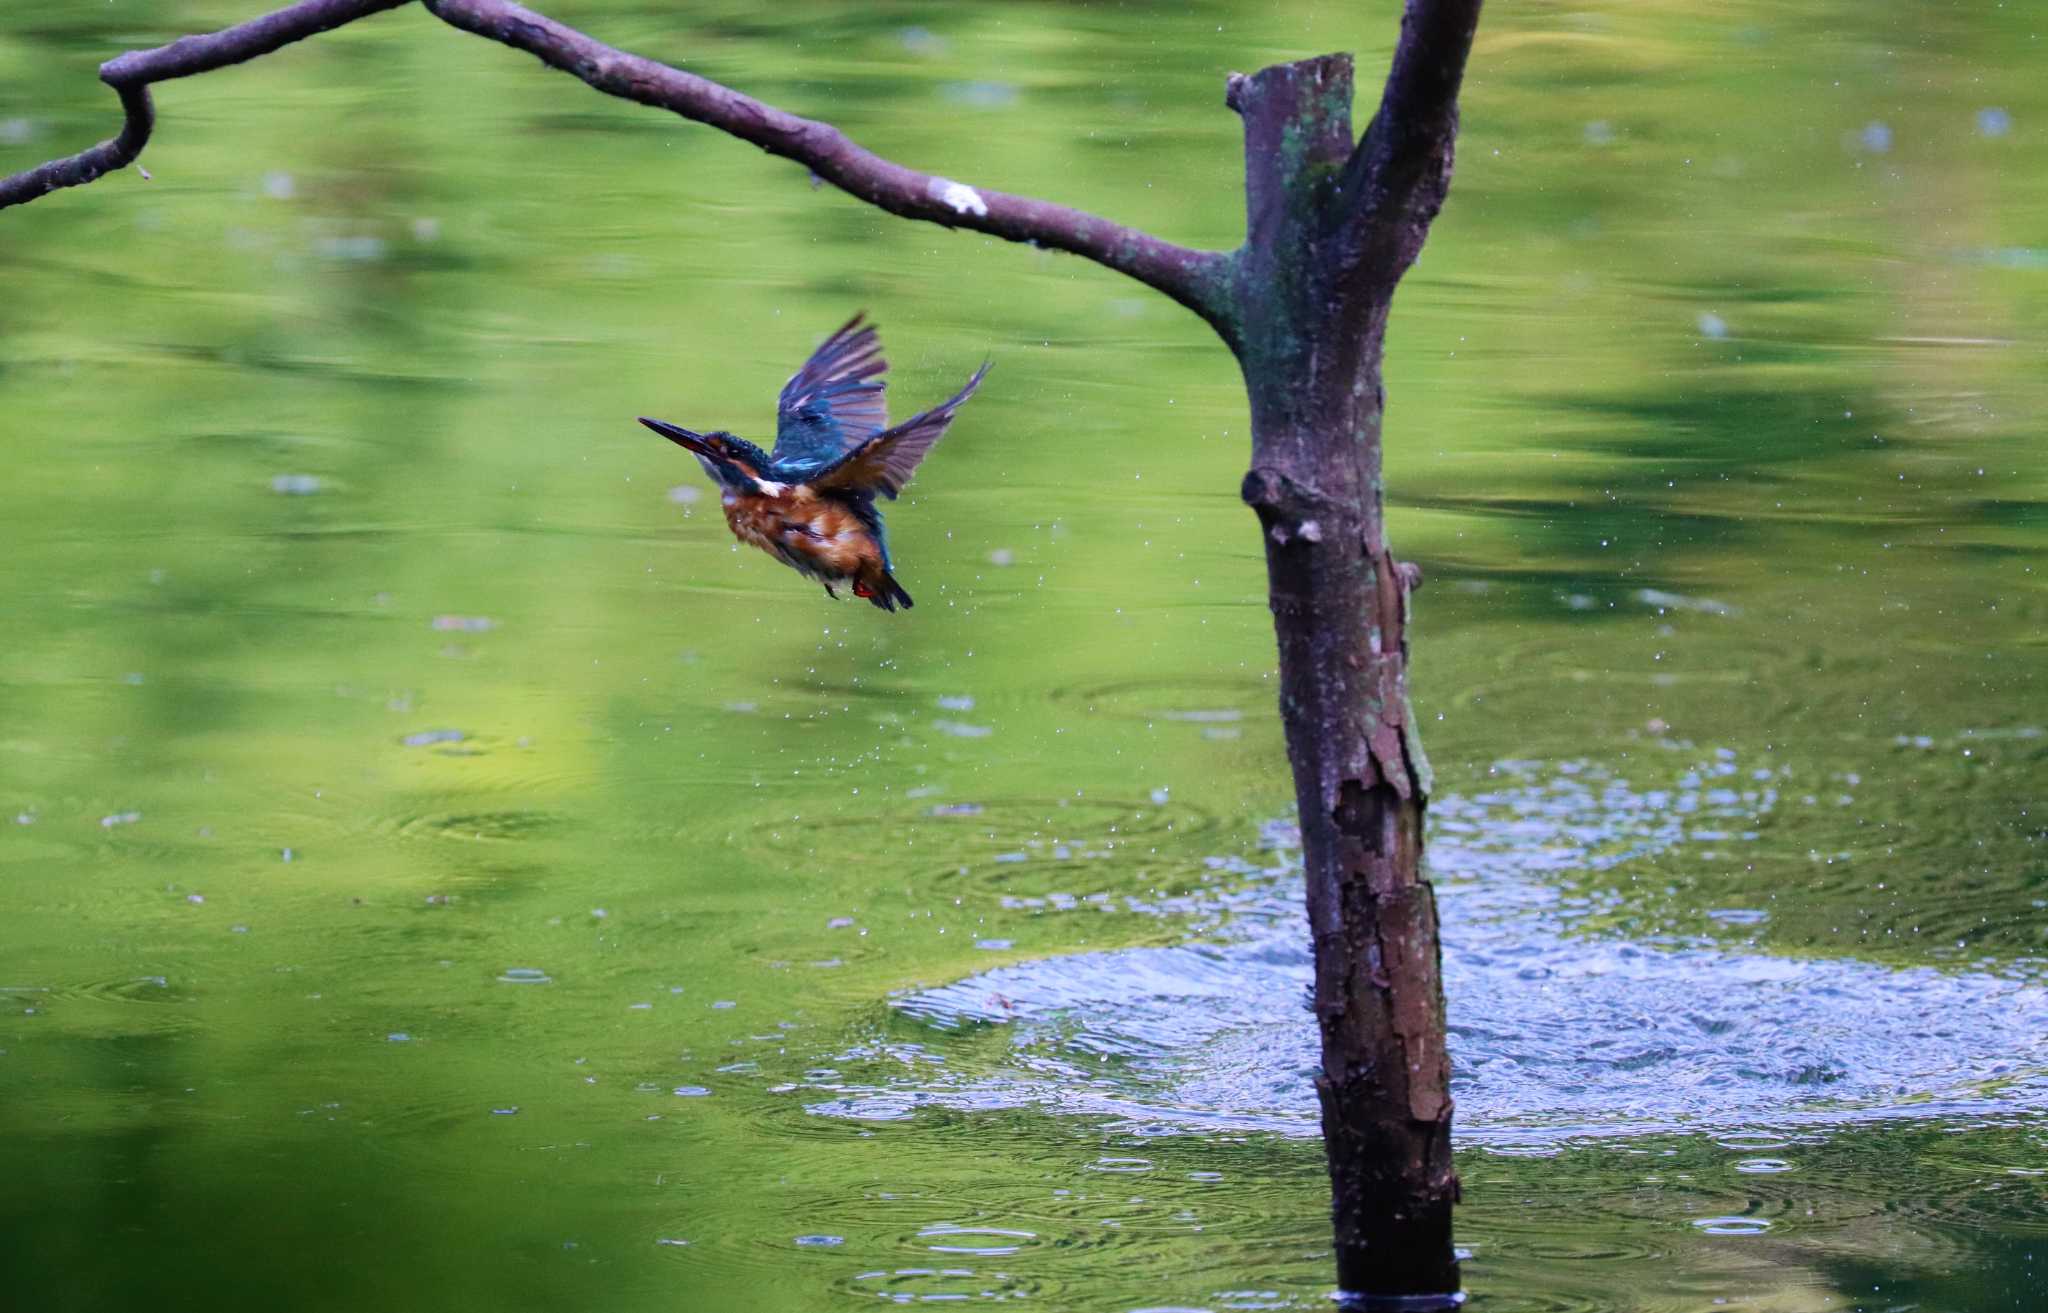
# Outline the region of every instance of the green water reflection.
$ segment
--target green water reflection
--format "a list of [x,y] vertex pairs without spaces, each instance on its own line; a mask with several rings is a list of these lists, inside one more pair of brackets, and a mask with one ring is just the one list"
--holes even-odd
[[[403,10],[239,69],[164,87],[149,168],[0,215],[0,1123],[0,1307],[811,1309],[947,1295],[1069,1309],[1322,1307],[1328,1280],[1318,1146],[1256,1133],[1136,1137],[1092,1117],[944,1107],[885,1123],[816,1116],[806,1080],[882,1035],[947,1060],[947,1039],[893,1012],[891,995],[1050,954],[1181,942],[1194,919],[1132,905],[1194,888],[1288,808],[1256,529],[1237,501],[1246,423],[1235,367],[1188,315],[1089,265],[879,217],[743,146],[589,91]],[[1416,631],[1418,699],[1445,794],[1483,790],[1495,761],[1588,762],[1625,774],[1684,750],[1770,764],[1780,799],[1750,840],[1559,871],[1594,937],[2038,977],[2048,956],[2048,476],[2036,418],[2048,402],[2048,111],[2030,10],[1825,4],[1497,6],[1475,52],[1455,196],[1399,300],[1387,367],[1393,531],[1429,573]],[[1219,104],[1224,73],[1338,47],[1385,60],[1393,6],[584,5],[564,20],[845,127],[865,144],[938,172],[1098,209],[1193,245],[1232,246],[1242,230],[1235,121]],[[1738,1170],[1755,1145],[1668,1134],[1465,1156],[1472,1285],[1497,1309],[2026,1309],[2043,1286],[2048,1132],[2025,1108],[1964,1123],[1900,1118],[1804,1134],[1775,1175]],[[914,615],[835,605],[764,557],[733,550],[692,463],[630,422],[645,412],[761,435],[779,383],[822,332],[864,306],[882,323],[899,413],[993,354],[998,369],[890,521]],[[247,16],[235,3],[14,1],[0,17],[0,171],[110,132],[112,101],[91,72],[111,52]]]

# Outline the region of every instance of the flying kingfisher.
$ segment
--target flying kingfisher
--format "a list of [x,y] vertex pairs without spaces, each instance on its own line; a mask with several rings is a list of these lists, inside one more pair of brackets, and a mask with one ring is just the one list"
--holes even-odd
[[891,613],[914,602],[894,576],[876,493],[894,500],[990,369],[984,362],[954,398],[889,428],[880,377],[887,369],[876,330],[862,311],[826,339],[780,391],[776,442],[772,454],[726,431],[701,433],[643,416],[638,422],[692,452],[721,490],[725,516],[734,536],[822,583],[829,596],[838,597],[835,585],[850,582],[854,594]]

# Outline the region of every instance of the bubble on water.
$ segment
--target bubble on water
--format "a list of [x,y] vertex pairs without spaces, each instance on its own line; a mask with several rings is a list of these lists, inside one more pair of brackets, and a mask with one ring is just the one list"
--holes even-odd
[[1169,710],[1162,713],[1166,719],[1192,723],[1231,723],[1241,721],[1244,715],[1243,710],[1232,708],[1217,708],[1215,709],[1185,709]]
[[507,967],[497,978],[498,982],[518,985],[553,983],[551,976],[541,969],[526,967]]
[[957,711],[965,711],[972,710],[975,705],[975,700],[971,695],[957,694],[955,695],[941,695],[936,700],[939,707],[943,709]]
[[282,200],[291,199],[296,193],[295,179],[289,172],[274,170],[263,175],[260,185],[264,195],[272,199]]
[[992,938],[976,940],[974,946],[978,949],[990,951],[1000,951],[1007,950],[1013,947],[1013,941],[1006,939]]
[[26,144],[34,139],[38,132],[37,125],[31,120],[25,117],[0,118],[0,144],[11,145],[19,145]]
[[1659,589],[1643,588],[1635,591],[1632,596],[1637,602],[1665,611],[1676,610],[1731,617],[1741,613],[1733,605],[1709,598],[1695,597]]
[[1891,128],[1882,121],[1872,121],[1864,126],[1857,135],[1856,143],[1862,150],[1874,154],[1888,153],[1893,146],[1893,133]]
[[1768,1219],[1738,1216],[1724,1216],[1695,1219],[1690,1225],[1707,1234],[1733,1236],[1741,1236],[1762,1234],[1770,1229],[1772,1224]]
[[988,560],[991,565],[999,567],[1007,567],[1013,565],[1015,560],[1015,555],[1012,550],[1005,548],[999,548],[991,551],[988,555]]
[[931,1252],[992,1257],[1012,1256],[1038,1241],[1038,1235],[1028,1230],[943,1223],[926,1226],[918,1232],[918,1238],[933,1242],[926,1245]]
[[838,1247],[845,1243],[844,1237],[826,1234],[807,1234],[794,1237],[793,1243],[801,1247]]
[[702,490],[694,484],[676,485],[668,490],[667,497],[670,502],[681,505],[692,505],[699,501],[702,495]]
[[368,234],[322,236],[315,239],[312,245],[316,253],[331,259],[359,263],[368,263],[382,260],[386,253],[386,244],[382,238]]
[[492,1116],[506,1116],[517,1115],[520,1110],[519,1106],[515,1105],[500,1107],[493,1107],[490,1111]]
[[1976,127],[1979,134],[1986,137],[2003,137],[2010,132],[2012,125],[2011,116],[2005,109],[1994,107],[1987,107],[1979,110],[1976,116]]
[[490,617],[449,614],[441,614],[434,617],[431,623],[434,630],[444,632],[486,632],[497,628],[497,622]]
[[422,216],[412,219],[410,226],[410,231],[415,240],[425,243],[437,240],[441,233],[441,225],[439,219],[429,216]]
[[1000,109],[1012,107],[1018,102],[1020,93],[1017,87],[1011,83],[991,80],[975,80],[942,84],[939,89],[940,96],[951,103],[977,109]]
[[1105,1156],[1085,1165],[1085,1170],[1094,1172],[1118,1174],[1144,1174],[1154,1169],[1151,1160],[1138,1157],[1116,1156]]
[[689,1245],[690,1241],[686,1239],[673,1237],[659,1237],[654,1241],[658,1246],[685,1247]]
[[427,746],[443,743],[456,743],[463,742],[467,736],[463,731],[452,729],[435,729],[414,733],[405,737],[402,741],[405,746],[412,747]]
[[933,721],[933,727],[941,732],[954,737],[975,739],[990,737],[993,732],[993,727],[970,724],[942,719]]
[[919,56],[933,57],[945,54],[949,46],[943,39],[924,26],[914,25],[903,28],[897,36],[904,49]]
[[102,828],[109,829],[119,826],[137,823],[142,819],[142,813],[134,810],[114,813],[101,817],[99,823]]
[[408,1033],[404,1032],[391,1032],[385,1037],[387,1042],[394,1043],[404,1043],[411,1042],[413,1037]]
[[299,496],[313,495],[321,491],[323,485],[321,480],[317,475],[284,473],[274,476],[270,482],[271,491],[282,495]]
[[1729,333],[1729,326],[1721,316],[1712,312],[1702,312],[1697,316],[1696,323],[1698,330],[1704,337],[1717,340],[1726,338]]
[[1603,120],[1594,120],[1585,124],[1583,131],[1583,138],[1586,144],[1593,146],[1604,146],[1612,144],[1616,139],[1616,133],[1610,122]]
[[847,916],[836,916],[828,919],[827,924],[828,929],[848,928],[855,924],[854,918]]
[[1735,1166],[1736,1171],[1746,1174],[1775,1174],[1793,1171],[1793,1165],[1786,1160],[1770,1158],[1751,1158],[1739,1161]]

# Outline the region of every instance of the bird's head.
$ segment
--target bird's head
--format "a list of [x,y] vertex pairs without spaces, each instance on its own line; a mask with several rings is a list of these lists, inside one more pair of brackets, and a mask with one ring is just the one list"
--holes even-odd
[[768,479],[769,456],[753,444],[724,431],[700,433],[656,419],[640,417],[640,423],[693,453],[707,473],[723,489],[733,491],[751,491]]

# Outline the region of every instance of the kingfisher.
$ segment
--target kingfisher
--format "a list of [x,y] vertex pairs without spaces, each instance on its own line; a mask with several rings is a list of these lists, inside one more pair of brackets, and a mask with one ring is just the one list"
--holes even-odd
[[724,430],[702,433],[644,416],[638,422],[694,454],[721,491],[725,519],[738,540],[761,549],[821,584],[835,600],[839,584],[850,584],[853,594],[888,612],[913,607],[913,599],[895,578],[877,495],[894,500],[989,371],[986,361],[954,397],[893,427],[888,426],[881,377],[888,368],[875,327],[861,311],[827,338],[781,389],[777,411],[777,436],[772,454]]

